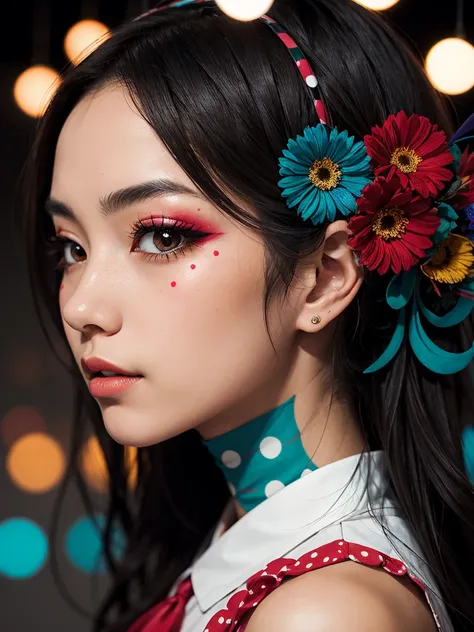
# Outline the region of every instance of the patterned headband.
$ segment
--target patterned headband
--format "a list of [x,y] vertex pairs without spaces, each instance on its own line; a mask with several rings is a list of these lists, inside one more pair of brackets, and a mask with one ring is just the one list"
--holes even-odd
[[[306,84],[310,89],[318,119],[322,124],[327,124],[329,119],[321,97],[317,78],[310,64],[303,54],[301,50],[292,37],[273,19],[266,15],[259,18],[272,29],[283,43],[288,50]],[[208,0],[178,0],[162,7],[153,9],[141,15],[137,19],[167,9],[180,7],[192,4],[201,4]]]
[[[464,370],[474,359],[474,343],[462,353],[450,352],[436,345],[427,334],[422,321],[440,329],[456,326],[468,318],[474,307],[474,154],[460,148],[459,143],[474,140],[474,115],[459,129],[449,142],[444,132],[426,117],[401,111],[388,117],[381,126],[375,126],[362,141],[358,141],[346,131],[331,127],[320,93],[316,75],[293,38],[273,19],[266,15],[260,18],[271,28],[288,50],[311,93],[319,123],[305,128],[302,136],[290,139],[279,160],[279,186],[289,208],[294,208],[301,218],[321,228],[339,218],[347,220],[350,232],[349,243],[360,266],[387,278],[386,302],[399,316],[388,346],[364,372],[371,373],[382,369],[392,361],[406,339],[420,363],[434,373],[452,374]],[[202,3],[207,0],[181,0],[147,12],[152,13],[173,7]]]

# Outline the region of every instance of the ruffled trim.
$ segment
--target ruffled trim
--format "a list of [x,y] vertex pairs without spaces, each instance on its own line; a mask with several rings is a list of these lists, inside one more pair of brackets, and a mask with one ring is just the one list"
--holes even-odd
[[291,558],[279,558],[269,563],[265,569],[254,574],[246,583],[246,588],[235,593],[229,600],[225,608],[218,611],[211,619],[205,628],[204,632],[243,632],[252,613],[259,604],[282,583],[283,579],[299,576],[322,567],[349,560],[369,566],[381,567],[390,574],[400,576],[408,575],[415,584],[422,589],[429,605],[437,626],[441,630],[440,623],[431,603],[424,585],[409,572],[405,564],[401,561],[386,555],[372,548],[343,540],[335,540],[306,553],[296,560]]

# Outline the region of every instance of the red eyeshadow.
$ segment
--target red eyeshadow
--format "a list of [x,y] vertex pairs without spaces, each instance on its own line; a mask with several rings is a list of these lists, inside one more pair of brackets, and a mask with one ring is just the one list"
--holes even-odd
[[[176,221],[193,227],[193,229],[199,231],[207,233],[221,234],[220,228],[208,220],[202,219],[191,213],[184,211],[178,211],[174,212],[170,210],[160,215],[149,214],[146,216],[138,218],[145,226],[158,224],[160,227],[163,221],[165,226],[167,226],[166,220]],[[172,226],[171,222],[168,226]]]

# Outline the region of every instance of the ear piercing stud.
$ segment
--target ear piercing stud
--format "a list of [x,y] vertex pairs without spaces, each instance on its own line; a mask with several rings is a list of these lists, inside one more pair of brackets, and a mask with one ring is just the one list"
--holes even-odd
[[314,315],[311,320],[312,324],[320,324],[321,322],[321,317],[318,315]]

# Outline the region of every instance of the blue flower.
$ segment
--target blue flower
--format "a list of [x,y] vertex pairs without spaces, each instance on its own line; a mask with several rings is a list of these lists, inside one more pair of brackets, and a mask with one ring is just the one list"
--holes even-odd
[[474,244],[474,203],[468,206],[464,211],[466,217],[469,222],[467,229],[467,236]]
[[304,131],[304,135],[290,140],[279,161],[281,179],[278,183],[282,190],[282,196],[287,199],[287,204],[290,208],[297,207],[297,213],[305,220],[310,220],[316,225],[327,221],[334,222],[337,210],[345,217],[352,215],[357,211],[356,201],[365,186],[374,180],[370,165],[370,160],[363,142],[354,142],[354,137],[349,137],[347,130],[339,133],[337,128],[330,129],[324,123],[313,127],[307,127]]

